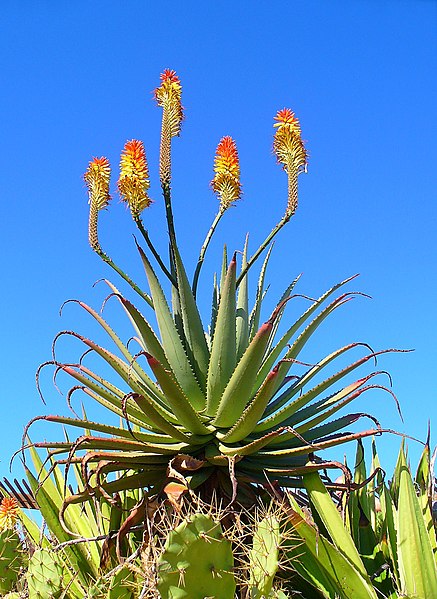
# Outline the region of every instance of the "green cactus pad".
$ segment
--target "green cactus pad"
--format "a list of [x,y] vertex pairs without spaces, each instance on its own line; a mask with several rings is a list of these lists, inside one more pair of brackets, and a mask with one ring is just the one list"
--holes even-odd
[[259,522],[254,534],[253,541],[253,547],[250,553],[250,597],[253,599],[260,599],[271,596],[273,581],[278,568],[278,564],[280,540],[280,528],[278,520],[272,515],[268,515]]
[[0,533],[0,595],[2,596],[13,589],[17,581],[22,561],[21,543],[17,532],[8,529]]
[[59,599],[63,590],[63,568],[56,554],[46,549],[38,549],[32,556],[29,562],[27,577],[28,585],[29,599]]
[[221,526],[211,518],[203,514],[196,514],[188,520],[183,522],[169,534],[163,553],[158,562],[158,571],[159,575],[158,586],[162,599],[203,599],[207,598],[228,599],[233,599],[236,587],[235,579],[232,571],[233,565],[233,557],[231,543],[224,538]]

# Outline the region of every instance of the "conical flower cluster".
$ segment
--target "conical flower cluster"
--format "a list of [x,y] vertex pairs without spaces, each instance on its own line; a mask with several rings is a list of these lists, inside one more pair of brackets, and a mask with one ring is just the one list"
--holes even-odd
[[301,172],[305,172],[308,156],[303,142],[301,136],[301,130],[299,121],[293,112],[289,108],[285,108],[276,113],[274,126],[276,129],[274,140],[273,148],[279,163],[283,164],[288,174],[288,197],[287,214],[292,215],[295,211],[297,207],[297,177]]
[[14,498],[4,497],[0,503],[0,532],[9,529],[13,529],[16,522],[18,518],[18,512],[19,510],[17,501]]
[[167,69],[160,75],[161,85],[155,89],[154,95],[158,105],[164,108],[168,113],[171,137],[178,136],[180,133],[181,124],[184,117],[182,104],[181,101],[182,87],[179,78],[174,70]]
[[98,158],[96,157],[91,160],[87,169],[84,175],[84,179],[88,189],[90,209],[89,222],[89,243],[94,250],[99,248],[98,234],[97,227],[98,212],[103,209],[108,205],[110,198],[109,189],[111,169],[108,159],[104,157]]
[[211,183],[213,191],[219,195],[220,203],[220,207],[222,211],[226,210],[232,203],[241,197],[240,168],[237,148],[234,140],[229,135],[221,139],[217,147],[214,163],[214,177]]
[[121,198],[128,204],[134,218],[138,217],[142,211],[151,204],[151,200],[147,193],[150,186],[149,172],[143,143],[138,140],[131,140],[126,143],[121,156],[120,165],[120,177],[118,181],[118,188]]
[[171,179],[171,138],[179,135],[183,118],[184,118],[181,100],[182,88],[180,81],[174,70],[167,69],[160,75],[161,85],[154,90],[154,95],[157,102],[163,109],[160,151],[160,163],[159,168],[161,184],[169,187]]

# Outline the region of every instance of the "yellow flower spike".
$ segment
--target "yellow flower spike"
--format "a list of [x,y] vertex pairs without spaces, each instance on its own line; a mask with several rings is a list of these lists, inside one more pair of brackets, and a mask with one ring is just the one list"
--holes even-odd
[[214,192],[219,195],[221,212],[225,210],[235,201],[241,197],[240,168],[237,148],[234,140],[229,135],[221,139],[217,147],[216,154],[214,161],[214,177],[211,183]]
[[150,182],[147,161],[143,143],[138,140],[132,140],[127,142],[121,155],[120,166],[120,176],[118,182],[118,188],[121,198],[128,204],[134,219],[138,218],[141,212],[150,205],[152,201],[147,193],[150,186]]
[[108,159],[104,157],[99,158],[95,157],[90,162],[84,177],[88,190],[90,207],[89,224],[89,242],[92,248],[96,251],[100,249],[98,238],[98,212],[103,209],[108,205],[110,198],[109,190],[110,176],[111,171]]
[[274,126],[276,129],[274,137],[273,148],[279,162],[283,164],[288,176],[288,200],[286,214],[289,218],[296,210],[298,202],[298,195],[297,178],[299,174],[306,171],[307,161],[308,155],[301,137],[301,130],[299,121],[293,112],[289,108],[285,108],[276,113]]
[[163,108],[160,155],[160,179],[163,186],[170,185],[171,177],[171,157],[170,150],[172,137],[179,136],[181,128],[181,124],[184,117],[183,108],[181,101],[182,87],[179,79],[174,70],[166,69],[160,76],[161,82],[160,86],[154,90],[154,94],[157,104]]
[[17,501],[14,498],[4,497],[0,503],[0,533],[7,529],[13,529],[16,521],[18,520],[19,509]]

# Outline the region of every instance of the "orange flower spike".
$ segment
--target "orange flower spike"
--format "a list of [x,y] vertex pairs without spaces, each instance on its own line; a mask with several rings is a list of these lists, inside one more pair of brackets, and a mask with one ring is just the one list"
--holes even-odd
[[149,174],[146,156],[143,143],[138,140],[132,140],[127,142],[121,155],[120,166],[120,176],[118,182],[118,188],[121,198],[128,204],[134,218],[137,218],[143,210],[151,204],[151,200],[147,193],[150,186]]
[[104,157],[98,158],[96,157],[91,160],[87,169],[84,175],[84,179],[88,189],[90,209],[89,222],[89,242],[92,248],[97,251],[100,249],[98,238],[97,222],[98,218],[98,212],[106,207],[110,200],[109,188],[111,171],[108,159]]
[[297,176],[301,173],[306,171],[307,161],[308,155],[301,137],[301,130],[299,121],[293,112],[288,107],[278,111],[274,119],[276,122],[274,124],[275,130],[273,148],[279,162],[283,164],[288,176],[288,199],[286,215],[291,216],[296,211],[298,202],[297,187]]
[[182,88],[180,80],[175,71],[167,68],[160,76],[161,82],[160,86],[155,89],[154,95],[158,105],[164,108],[164,110],[168,110],[170,125],[171,137],[178,136],[180,133],[181,124],[184,117],[183,111],[183,107],[181,102]]
[[220,199],[220,207],[222,211],[226,210],[232,203],[241,197],[240,168],[238,153],[235,141],[229,135],[221,139],[217,147],[216,154],[214,161],[214,177],[211,183],[214,192],[218,194]]
[[160,75],[161,83],[159,87],[155,89],[154,94],[157,104],[163,108],[161,136],[159,169],[161,185],[165,188],[170,187],[171,177],[171,141],[172,137],[180,136],[181,124],[184,117],[182,103],[181,104],[182,87],[179,79],[174,70],[167,69]]
[[13,498],[6,497],[1,500],[0,506],[0,532],[1,532],[7,529],[13,529],[16,521],[17,521],[19,513],[19,509],[17,501]]

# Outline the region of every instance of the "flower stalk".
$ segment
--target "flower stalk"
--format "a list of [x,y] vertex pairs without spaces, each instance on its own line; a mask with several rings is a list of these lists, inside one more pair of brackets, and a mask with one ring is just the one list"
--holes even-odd
[[306,172],[308,155],[301,137],[301,130],[299,121],[293,112],[288,107],[278,111],[274,119],[275,121],[274,126],[276,130],[274,137],[273,149],[278,161],[287,173],[288,179],[288,189],[287,206],[283,217],[273,229],[244,267],[239,276],[236,283],[238,288],[238,286],[250,268],[264,250],[271,242],[285,224],[287,224],[296,211],[298,204],[298,186],[297,179],[299,174]]
[[184,117],[181,99],[182,87],[179,78],[174,70],[166,69],[160,76],[161,82],[160,86],[156,88],[154,94],[157,105],[163,108],[160,147],[159,175],[164,198],[169,238],[172,246],[176,247],[176,239],[171,201],[171,138],[179,136],[181,128],[181,124]]
[[211,183],[212,190],[217,194],[220,203],[219,210],[214,219],[204,241],[200,251],[198,261],[193,279],[192,290],[195,298],[201,268],[203,264],[206,251],[217,226],[226,210],[236,202],[241,196],[240,167],[238,153],[235,141],[229,136],[225,136],[220,141],[217,147],[214,162],[214,177]]
[[84,179],[87,186],[90,206],[88,233],[90,246],[99,256],[106,263],[114,270],[153,308],[153,303],[149,295],[143,292],[133,280],[113,262],[111,258],[102,250],[98,236],[98,216],[99,212],[108,206],[110,199],[109,188],[111,168],[107,158],[102,157],[100,158],[92,158],[84,175]]

